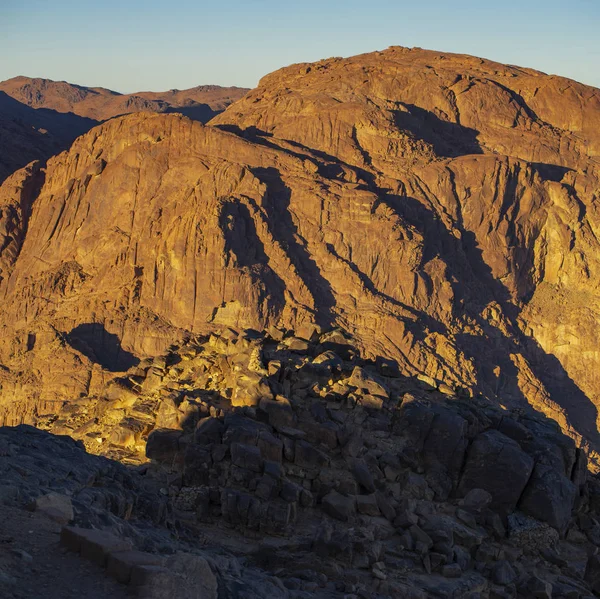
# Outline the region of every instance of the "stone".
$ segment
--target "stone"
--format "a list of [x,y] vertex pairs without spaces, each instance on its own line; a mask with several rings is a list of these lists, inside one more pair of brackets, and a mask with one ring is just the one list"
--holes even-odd
[[303,353],[307,352],[310,346],[308,341],[297,337],[292,337],[284,340],[283,342],[287,347],[290,351],[295,352]]
[[348,381],[348,384],[356,388],[363,393],[366,394],[386,399],[390,396],[383,382],[378,380],[377,376],[367,372],[366,370],[359,366],[356,366],[353,370],[352,374]]
[[373,516],[376,517],[380,515],[380,510],[378,506],[377,498],[375,494],[369,495],[356,495],[356,502],[357,508],[359,513],[369,516]]
[[417,515],[413,513],[408,510],[402,510],[397,516],[394,521],[395,526],[402,528],[409,528],[410,526],[418,524],[419,519]]
[[433,547],[433,541],[431,537],[417,525],[413,525],[409,528],[409,532],[415,543],[420,543],[424,546],[426,551],[427,551]]
[[327,514],[334,518],[345,522],[349,520],[351,516],[355,513],[356,506],[356,502],[354,497],[345,496],[333,490],[322,499],[322,508]]
[[532,475],[525,488],[519,504],[519,509],[523,512],[554,527],[562,534],[565,530],[570,520],[577,492],[576,486],[569,480],[551,467],[538,462],[535,467]]
[[122,551],[129,551],[133,547],[129,541],[119,538],[112,534],[104,531],[78,528],[76,527],[64,527],[61,531],[61,544],[71,551],[79,552],[82,557],[89,560],[102,567],[106,566],[109,554]]
[[448,409],[438,407],[434,416],[423,444],[423,458],[429,464],[441,464],[449,474],[454,484],[456,484],[459,473],[463,465],[467,443],[466,433],[467,429],[467,421],[459,415]]
[[500,560],[493,567],[491,575],[494,582],[496,584],[504,586],[508,585],[512,583],[516,580],[517,576],[515,571],[508,561],[504,560]]
[[158,599],[159,596],[169,596],[168,593],[172,596],[179,591],[177,578],[168,568],[158,565],[139,564],[132,567],[130,575],[130,585],[135,589],[138,596],[150,599]]
[[449,578],[458,578],[462,575],[462,570],[459,564],[455,563],[451,564],[447,564],[443,566],[441,572],[444,577]]
[[218,585],[217,580],[207,560],[203,557],[185,553],[176,553],[165,560],[165,566],[173,573],[184,580],[188,589],[192,590],[195,597],[203,599],[216,599],[217,595]]
[[548,524],[534,519],[519,512],[508,515],[508,539],[515,545],[529,552],[533,552],[537,551],[539,547],[548,547],[554,545],[559,539],[559,532]]
[[373,477],[365,461],[360,459],[356,459],[351,462],[350,469],[358,484],[365,490],[370,493],[375,492],[376,488]]
[[258,482],[255,491],[255,495],[261,499],[266,501],[270,499],[275,497],[278,491],[277,486],[277,481],[270,477],[265,475]]
[[50,493],[36,498],[34,504],[34,509],[44,513],[53,520],[60,524],[65,525],[72,521],[74,517],[73,505],[70,497],[56,493]]
[[552,584],[535,575],[530,576],[525,585],[526,593],[527,591],[529,597],[537,599],[552,599]]
[[263,466],[263,462],[260,449],[257,447],[240,443],[232,443],[230,447],[232,463],[242,468],[258,473],[262,472]]
[[132,550],[127,551],[120,551],[109,553],[107,561],[107,573],[119,582],[123,584],[129,584],[131,580],[132,570],[138,566],[161,566],[164,561],[162,557],[153,554]]
[[492,498],[490,506],[494,509],[506,513],[514,509],[528,481],[534,466],[533,459],[520,449],[517,443],[496,430],[490,430],[477,436],[474,440],[468,451],[465,465],[458,489],[458,493],[464,496],[473,489],[482,489],[488,492]]
[[208,416],[199,420],[196,426],[195,433],[195,439],[197,443],[206,444],[213,443],[220,444],[224,429],[224,425],[222,421],[216,418]]
[[208,483],[210,469],[212,465],[212,453],[202,446],[190,445],[185,449],[184,459],[183,476],[186,485],[193,486],[204,485]]
[[146,455],[149,459],[164,463],[173,462],[180,450],[179,445],[179,441],[182,436],[182,432],[178,430],[164,429],[155,429],[149,434],[146,446]]
[[273,462],[281,463],[283,459],[283,441],[282,441],[271,433],[267,431],[260,431],[257,443],[257,445],[263,458]]
[[492,496],[489,492],[482,489],[473,488],[460,500],[459,504],[468,508],[478,511],[482,510],[489,506],[492,501]]
[[383,516],[390,522],[394,522],[396,518],[396,511],[388,497],[386,497],[382,492],[376,493],[377,504],[380,511]]
[[303,489],[301,486],[291,482],[292,481],[285,481],[282,485],[280,495],[283,500],[289,502],[299,502]]
[[329,459],[326,454],[309,443],[301,440],[296,442],[295,446],[294,463],[299,467],[312,469],[315,468],[323,468],[329,463]]
[[289,427],[293,427],[295,423],[295,417],[289,400],[281,396],[278,396],[274,399],[266,397],[260,399],[259,408],[268,415],[269,424],[276,428]]

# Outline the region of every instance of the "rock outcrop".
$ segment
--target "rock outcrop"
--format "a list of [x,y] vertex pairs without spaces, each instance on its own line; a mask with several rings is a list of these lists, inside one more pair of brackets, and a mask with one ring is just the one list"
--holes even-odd
[[[41,426],[55,435],[28,427],[0,428],[0,501],[7,510],[27,509],[62,526],[61,544],[142,597],[279,597],[287,599],[360,597],[376,599],[403,597],[414,599],[472,597],[491,598],[544,597],[589,599],[600,591],[598,552],[600,545],[600,485],[587,471],[585,452],[559,430],[555,422],[533,411],[502,409],[482,396],[462,397],[400,373],[392,361],[365,361],[344,333],[305,326],[294,333],[273,329],[268,334],[227,329],[207,337],[196,337],[158,357],[143,361],[107,384],[98,395],[68,402]],[[83,452],[82,445],[115,461]],[[14,588],[0,577],[0,588]]]
[[[0,189],[3,228],[17,227],[1,251],[3,307],[0,359],[4,367],[0,403],[16,423],[48,402],[93,392],[110,371],[126,370],[133,361],[160,353],[172,343],[223,325],[261,330],[273,324],[294,330],[304,323],[341,327],[357,340],[362,356],[397,359],[401,373],[421,376],[440,388],[482,395],[508,407],[531,405],[557,422],[595,461],[598,444],[598,269],[597,212],[599,91],[562,78],[470,57],[392,47],[383,52],[288,67],[262,79],[260,86],[205,126],[176,115],[138,114],[111,120],[79,138],[68,151],[50,160],[40,176],[24,170]],[[16,225],[12,210],[26,196],[30,209]],[[65,367],[57,368],[46,359],[51,354]]]

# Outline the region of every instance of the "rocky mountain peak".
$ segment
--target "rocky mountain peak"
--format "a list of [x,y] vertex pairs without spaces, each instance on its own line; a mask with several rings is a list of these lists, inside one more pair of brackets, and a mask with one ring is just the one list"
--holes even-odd
[[[599,275],[600,91],[564,78],[468,56],[394,47],[385,51],[286,67],[267,76],[242,98],[238,88],[215,100],[224,111],[204,124],[186,117],[186,109],[199,110],[195,93],[214,94],[211,88],[112,98],[145,111],[109,119],[79,136],[66,151],[13,173],[0,188],[0,328],[0,423],[9,426],[25,423],[79,439],[88,450],[145,469],[175,514],[173,527],[228,527],[249,538],[269,538],[251,552],[263,586],[266,563],[296,573],[268,583],[269,596],[293,597],[350,595],[379,596],[587,597],[598,590],[597,544],[598,396]],[[190,589],[184,558],[176,567],[163,556],[156,565],[168,588]],[[235,561],[222,569],[207,562],[221,594],[242,584]],[[65,545],[85,555],[90,533],[67,529]],[[72,105],[90,115],[107,108],[82,100]],[[122,524],[103,514],[113,533],[123,533]],[[116,537],[102,545],[107,564]],[[237,535],[231,542],[234,554],[243,543]]]

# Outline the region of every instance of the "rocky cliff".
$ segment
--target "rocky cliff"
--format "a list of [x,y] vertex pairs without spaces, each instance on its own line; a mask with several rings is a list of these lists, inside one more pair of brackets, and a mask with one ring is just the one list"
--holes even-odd
[[89,395],[116,372],[189,336],[227,325],[261,330],[273,324],[293,329],[307,322],[341,327],[356,339],[364,356],[397,359],[403,375],[420,375],[428,384],[467,396],[481,395],[507,407],[532,407],[552,418],[594,457],[597,446],[598,281],[597,213],[600,91],[569,80],[469,57],[392,47],[383,52],[285,68],[261,80],[260,86],[205,126],[177,115],[138,114],[115,119],[90,131],[41,169],[34,166],[11,177],[0,189],[5,240],[0,256],[4,308],[2,316],[2,402],[7,423],[32,418],[66,396]]

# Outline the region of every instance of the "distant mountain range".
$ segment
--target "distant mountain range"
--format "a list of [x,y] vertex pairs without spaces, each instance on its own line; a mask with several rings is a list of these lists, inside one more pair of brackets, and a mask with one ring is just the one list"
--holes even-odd
[[248,92],[245,88],[205,85],[186,90],[171,90],[164,92],[143,92],[131,94],[123,94],[103,88],[90,88],[60,81],[19,76],[0,83],[0,181],[19,168],[36,159],[44,160],[68,148],[74,139],[99,123],[119,115],[143,111],[163,113],[181,113],[195,120],[206,122]]

